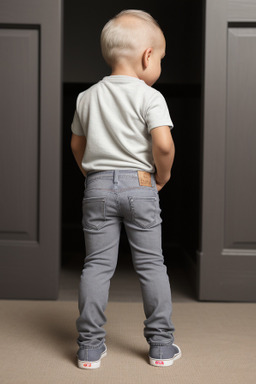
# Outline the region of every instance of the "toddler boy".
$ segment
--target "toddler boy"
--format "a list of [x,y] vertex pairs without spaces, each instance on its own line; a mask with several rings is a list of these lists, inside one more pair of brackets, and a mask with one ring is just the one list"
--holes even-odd
[[111,75],[107,76],[78,96],[76,110],[73,121],[71,147],[78,165],[85,176],[85,189],[83,203],[83,227],[85,239],[86,256],[80,284],[79,305],[80,315],[77,321],[78,336],[78,367],[89,369],[98,368],[107,351],[103,326],[106,321],[104,313],[107,305],[110,280],[116,268],[121,225],[123,222],[131,249],[133,264],[140,280],[145,314],[146,318],[145,322],[144,335],[150,346],[149,355],[150,364],[158,367],[169,366],[181,356],[180,348],[173,343],[173,325],[171,321],[172,307],[170,285],[161,249],[161,222],[158,193],[170,179],[175,150],[170,130],[173,126],[166,103],[161,93],[151,87],[159,77],[161,72],[161,61],[165,55],[165,38],[158,24],[148,13],[137,10],[128,10],[120,13],[108,22],[102,30],[101,43],[103,57],[112,69]]

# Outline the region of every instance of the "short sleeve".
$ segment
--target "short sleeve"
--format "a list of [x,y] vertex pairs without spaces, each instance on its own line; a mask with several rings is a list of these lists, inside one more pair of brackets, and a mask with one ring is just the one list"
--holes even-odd
[[165,100],[165,99],[161,93],[155,90],[149,101],[148,106],[146,112],[146,121],[148,129],[148,133],[149,132],[154,128],[161,126],[168,126],[173,129],[173,123],[170,116],[167,104]]
[[85,136],[80,120],[78,114],[76,110],[74,116],[73,121],[71,127],[72,133],[74,133],[76,135],[81,136]]

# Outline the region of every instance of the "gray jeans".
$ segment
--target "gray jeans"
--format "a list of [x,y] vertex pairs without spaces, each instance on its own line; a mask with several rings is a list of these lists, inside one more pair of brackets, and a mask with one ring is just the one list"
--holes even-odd
[[149,177],[146,184],[140,181],[137,170],[117,170],[92,173],[87,176],[85,182],[85,190],[83,202],[83,227],[85,239],[86,255],[85,262],[80,281],[79,304],[80,315],[77,321],[77,329],[79,333],[78,341],[79,347],[90,348],[99,348],[105,340],[105,331],[103,327],[106,321],[104,313],[107,306],[110,282],[115,270],[117,263],[121,224],[124,224],[131,250],[133,265],[139,277],[141,287],[146,319],[144,323],[144,335],[150,345],[160,345],[173,342],[173,334],[174,328],[171,321],[172,305],[169,280],[163,258],[161,243],[161,222],[159,202],[154,176]]

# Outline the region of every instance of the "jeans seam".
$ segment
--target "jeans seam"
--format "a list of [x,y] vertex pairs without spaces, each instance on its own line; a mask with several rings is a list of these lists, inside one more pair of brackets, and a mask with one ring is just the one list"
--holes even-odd
[[158,343],[149,341],[148,342],[151,346],[158,347],[162,347],[169,346],[173,344],[172,341],[169,341],[165,343],[161,343],[157,342]]
[[97,350],[101,348],[104,343],[101,345],[101,344],[98,346],[94,347],[80,346],[80,349],[83,350],[88,350],[86,351],[93,350]]

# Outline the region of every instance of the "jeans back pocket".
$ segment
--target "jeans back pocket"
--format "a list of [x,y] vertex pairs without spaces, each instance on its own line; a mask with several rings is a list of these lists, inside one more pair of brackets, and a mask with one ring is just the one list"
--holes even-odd
[[135,197],[129,197],[129,202],[131,211],[131,215],[133,223],[142,228],[145,229],[152,227],[155,224],[156,220],[156,215],[157,201],[156,197],[137,197],[133,196]]
[[105,198],[96,197],[93,197],[89,198],[84,198],[83,201],[83,221],[82,221],[84,229],[93,229],[97,230],[101,229],[104,225],[106,219],[105,210]]

